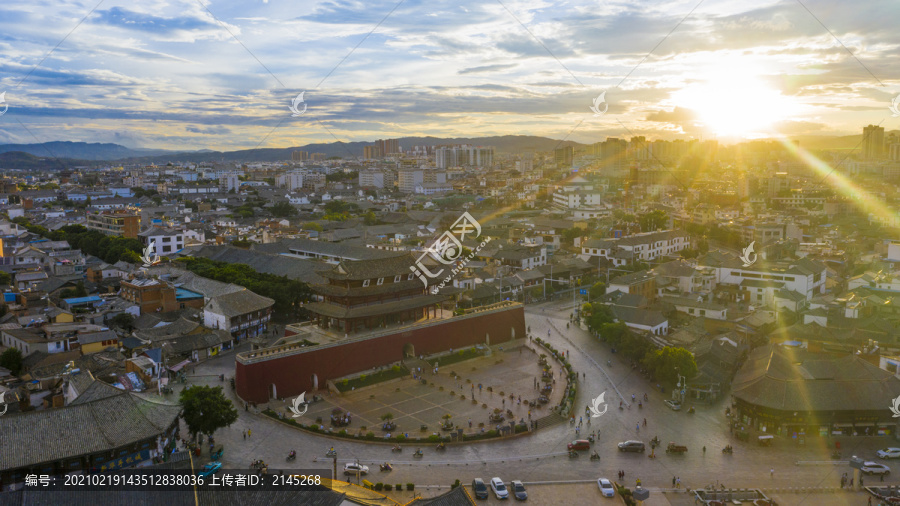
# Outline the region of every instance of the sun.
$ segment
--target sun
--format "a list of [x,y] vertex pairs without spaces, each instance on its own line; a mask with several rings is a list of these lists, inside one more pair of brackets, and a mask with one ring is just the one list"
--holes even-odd
[[757,138],[773,135],[775,124],[790,117],[797,109],[790,99],[766,84],[757,73],[743,68],[725,67],[716,69],[698,83],[690,85],[673,94],[672,98],[677,107],[688,109],[696,113],[697,122],[711,133],[722,137],[745,138]]

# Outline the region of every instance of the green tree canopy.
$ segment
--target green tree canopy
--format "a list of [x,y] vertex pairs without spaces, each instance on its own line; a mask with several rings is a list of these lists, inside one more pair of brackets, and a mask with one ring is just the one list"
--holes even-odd
[[276,217],[291,217],[297,215],[297,209],[292,205],[289,202],[283,201],[275,204],[270,208],[270,212]]
[[694,357],[688,350],[678,347],[665,347],[647,355],[644,361],[645,365],[652,371],[656,377],[662,380],[674,383],[678,381],[678,374],[689,380],[697,374],[698,369]]
[[212,387],[199,385],[186,388],[181,392],[179,400],[183,408],[183,417],[192,435],[200,433],[210,436],[218,429],[230,426],[238,419],[238,413],[232,402],[224,396],[222,387]]
[[113,327],[122,329],[128,332],[133,331],[134,317],[130,314],[122,312],[107,321]]
[[606,294],[606,284],[599,281],[593,284],[589,290],[589,299],[598,299]]
[[9,348],[0,355],[0,366],[10,370],[13,375],[18,376],[22,369],[23,364],[22,361],[23,357],[21,351],[15,348]]
[[656,210],[647,213],[641,214],[638,219],[642,232],[649,232],[665,228],[668,222],[668,214],[664,211],[660,210]]

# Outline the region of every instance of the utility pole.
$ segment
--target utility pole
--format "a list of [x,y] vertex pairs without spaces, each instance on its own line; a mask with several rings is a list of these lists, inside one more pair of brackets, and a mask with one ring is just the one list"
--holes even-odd
[[335,451],[333,457],[332,455],[333,461],[333,480],[336,480],[337,474],[337,456]]

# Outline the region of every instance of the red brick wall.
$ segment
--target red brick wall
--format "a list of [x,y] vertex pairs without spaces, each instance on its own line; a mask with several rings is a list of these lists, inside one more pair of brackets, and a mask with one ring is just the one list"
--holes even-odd
[[512,329],[518,339],[526,336],[523,306],[514,306],[508,310],[465,318],[451,319],[445,324],[413,330],[340,346],[325,348],[291,356],[249,364],[236,363],[235,379],[237,394],[246,401],[261,403],[269,400],[269,389],[274,383],[278,397],[290,397],[313,390],[312,375],[316,375],[319,389],[324,389],[326,381],[401,360],[405,344],[412,344],[416,354],[430,354],[485,343],[486,335],[490,336],[490,345],[503,343],[513,338]]

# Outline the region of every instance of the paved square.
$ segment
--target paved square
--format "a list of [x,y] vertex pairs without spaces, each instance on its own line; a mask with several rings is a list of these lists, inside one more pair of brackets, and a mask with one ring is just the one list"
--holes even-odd
[[[426,437],[436,433],[449,434],[440,428],[446,415],[451,415],[450,421],[469,435],[497,427],[497,422],[491,422],[489,418],[496,408],[504,415],[504,427],[509,421],[507,410],[512,411],[514,420],[529,420],[529,410],[534,420],[550,414],[550,407],[559,403],[563,393],[564,380],[560,379],[560,366],[554,362],[550,364],[557,382],[548,404],[529,409],[526,402],[538,400],[539,392],[534,386],[536,380],[541,385],[542,368],[538,362],[542,349],[524,345],[503,351],[495,351],[490,355],[443,366],[436,375],[429,371],[422,374],[426,384],[409,376],[362,388],[337,396],[324,393],[324,401],[311,404],[301,423],[311,424],[321,417],[322,424],[329,428],[332,412],[338,410],[351,413],[353,421],[346,427],[332,427],[332,431],[346,430],[352,434],[372,431],[379,437],[387,433],[381,429],[383,415],[390,412],[397,427],[391,435],[406,433],[411,437]],[[272,402],[272,407],[289,415],[287,403]],[[452,377],[450,373],[456,373],[459,379]],[[428,426],[426,431],[421,430],[422,425]]]

